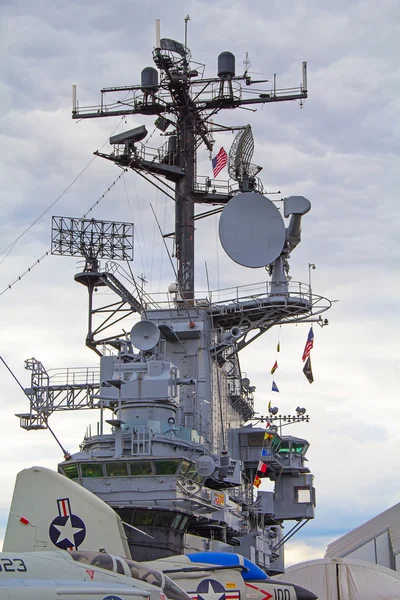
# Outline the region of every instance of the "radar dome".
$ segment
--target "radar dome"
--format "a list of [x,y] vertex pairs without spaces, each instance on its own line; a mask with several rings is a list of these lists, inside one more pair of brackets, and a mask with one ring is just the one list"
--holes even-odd
[[218,57],[218,77],[222,78],[231,77],[235,77],[235,56],[230,52],[226,51],[221,53]]
[[150,89],[154,89],[152,90],[158,89],[158,71],[152,67],[147,67],[142,70],[141,75],[141,90],[144,92]]

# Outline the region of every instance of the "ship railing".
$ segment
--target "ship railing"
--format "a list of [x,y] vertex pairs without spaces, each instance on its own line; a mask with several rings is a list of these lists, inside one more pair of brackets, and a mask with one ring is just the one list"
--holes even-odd
[[[272,283],[267,281],[250,284],[208,291],[195,291],[196,298],[192,304],[193,307],[212,307],[223,310],[226,306],[233,305],[240,307],[247,301],[259,301],[261,306],[262,301],[267,297],[282,296],[310,300],[311,296],[310,285],[300,282],[293,281],[281,283],[287,286],[287,292],[276,291],[276,286],[281,284]],[[174,294],[161,293],[152,294],[153,301],[159,308],[175,308],[184,304],[176,299]],[[151,306],[147,306],[145,307],[151,309]]]
[[[156,161],[161,162],[165,162],[166,157],[168,157],[171,153],[168,147],[168,142],[166,142],[158,148],[151,147],[142,143],[138,142],[135,143],[134,156],[137,159],[148,162],[152,162]],[[125,144],[115,144],[113,155],[118,156],[125,155],[126,151]]]
[[[211,291],[210,296],[210,304],[216,304],[220,302],[236,303],[272,295],[282,295],[282,292],[276,292],[276,284],[269,281],[264,281],[245,285],[219,289],[220,290]],[[310,286],[301,282],[291,281],[289,282],[281,282],[287,285],[287,294],[303,298],[309,298],[310,294]]]
[[95,385],[100,383],[100,371],[99,367],[74,367],[70,368],[54,368],[48,370],[49,380],[49,386],[61,385],[65,386],[72,385],[70,386],[79,385]]
[[[73,118],[98,117],[112,115],[130,114],[129,112],[139,112],[147,106],[151,109],[152,105],[163,109],[166,103],[171,103],[171,96],[168,90],[159,89],[156,95],[145,94],[139,86],[102,88],[101,93],[100,104],[95,105],[81,106],[77,100],[73,107]],[[192,83],[201,86],[201,91],[195,90],[197,103],[226,98],[237,100],[261,97],[274,99],[294,96],[298,97],[305,92],[302,86],[290,88],[277,88],[273,86],[252,88],[249,84],[243,85],[241,81],[235,80],[226,80],[212,81],[200,78]],[[115,100],[109,101],[109,92],[119,93]]]
[[[212,179],[206,176],[198,176],[194,185],[194,192],[202,194],[222,194],[232,196],[240,190],[238,182],[232,179],[226,180],[218,180]],[[256,190],[263,194],[263,185],[260,179],[256,177]]]

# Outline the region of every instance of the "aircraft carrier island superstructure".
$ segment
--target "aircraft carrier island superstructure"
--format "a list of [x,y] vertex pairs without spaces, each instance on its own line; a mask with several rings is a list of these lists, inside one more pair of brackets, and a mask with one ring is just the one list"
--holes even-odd
[[[34,358],[25,362],[32,375],[29,413],[18,415],[25,430],[45,429],[53,411],[98,409],[100,416],[96,432],[88,430],[78,453],[66,455],[58,470],[100,497],[115,509],[124,521],[133,559],[147,560],[200,550],[240,552],[270,573],[284,571],[283,543],[314,515],[315,497],[313,477],[305,463],[308,441],[289,435],[282,435],[278,415],[267,411],[263,422],[255,419],[254,398],[255,386],[241,370],[238,353],[275,325],[313,321],[324,325],[320,315],[331,306],[329,300],[311,293],[310,286],[293,281],[288,275],[288,257],[300,241],[302,217],[310,210],[310,202],[300,195],[283,198],[282,213],[264,193],[257,166],[251,163],[254,146],[250,125],[232,127],[216,124],[216,114],[226,109],[291,100],[303,101],[307,96],[306,63],[302,68],[303,83],[299,88],[279,89],[275,85],[260,92],[267,80],[254,82],[248,73],[235,75],[235,56],[225,51],[218,58],[218,77],[209,79],[192,63],[187,45],[157,37],[153,55],[155,66],[143,69],[140,85],[104,89],[99,107],[79,108],[74,88],[73,119],[137,115],[153,122],[168,142],[152,151],[144,141],[148,133],[144,125],[111,137],[112,151],[108,154],[96,153],[125,170],[132,169],[175,200],[175,230],[171,235],[175,240],[176,278],[162,302],[148,295],[133,276],[130,287],[121,281],[118,261],[131,261],[133,248],[133,223],[53,217],[52,254],[84,256],[86,266],[74,279],[87,288],[89,300],[87,346],[99,354],[100,368],[48,370]],[[194,293],[194,221],[220,212],[219,234],[222,247],[233,261],[249,268],[265,267],[270,279],[260,283],[199,295]],[[196,155],[201,144],[213,151],[213,134],[234,129],[238,131],[226,160],[230,178],[227,182],[197,176]],[[260,491],[253,483],[265,477],[273,481],[274,491]],[[104,303],[104,296],[95,294],[100,287],[113,291],[116,301]],[[291,421],[308,420],[299,408]],[[291,528],[283,535],[283,522],[293,521]],[[195,213],[195,204],[206,206],[206,211]],[[106,105],[112,93],[117,101]]]

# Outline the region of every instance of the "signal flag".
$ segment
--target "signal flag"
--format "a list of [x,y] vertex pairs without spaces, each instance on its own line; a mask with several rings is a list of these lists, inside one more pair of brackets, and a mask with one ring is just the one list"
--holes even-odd
[[303,368],[303,372],[310,384],[313,383],[314,379],[312,369],[310,356],[308,356]]
[[303,362],[310,356],[311,349],[313,348],[314,340],[314,336],[312,326],[309,331],[308,335],[303,354],[302,358]]
[[267,471],[267,464],[260,460],[258,464],[257,471],[257,472],[262,473],[266,473]]
[[257,487],[258,489],[261,483],[261,478],[257,475],[256,475],[253,482],[253,486]]

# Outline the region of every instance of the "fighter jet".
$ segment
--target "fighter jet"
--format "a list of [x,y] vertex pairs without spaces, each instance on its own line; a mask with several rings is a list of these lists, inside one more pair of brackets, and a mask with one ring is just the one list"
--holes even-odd
[[33,467],[18,474],[13,496],[2,553],[0,553],[0,599],[51,599],[63,596],[70,598],[90,598],[94,600],[122,600],[133,597],[155,600],[301,600],[313,600],[317,598],[313,593],[298,586],[271,579],[256,565],[238,554],[222,553],[200,553],[171,557],[143,563],[131,560],[123,524],[119,516],[102,500],[66,477],[43,467]]

